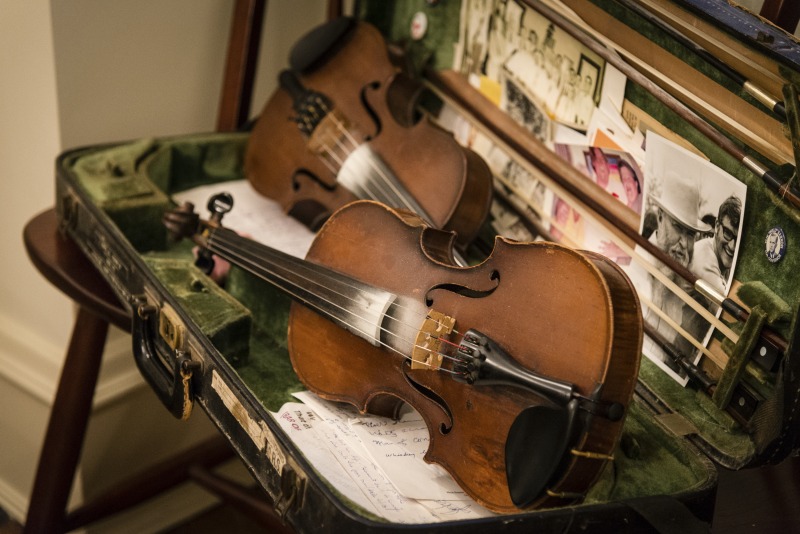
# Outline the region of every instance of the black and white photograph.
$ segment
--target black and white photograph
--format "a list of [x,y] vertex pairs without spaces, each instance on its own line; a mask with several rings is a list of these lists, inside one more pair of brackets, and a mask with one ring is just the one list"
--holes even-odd
[[490,7],[479,0],[466,1],[462,15],[461,46],[463,51],[460,70],[465,73],[478,76],[500,85],[509,79],[554,120],[580,130],[586,130],[595,107],[599,103],[605,64],[604,60],[534,10],[514,0],[494,0]]
[[490,19],[492,15],[494,0],[468,0],[463,3],[461,16],[460,43],[462,53],[460,65],[454,65],[463,73],[479,73],[482,66],[482,62],[486,55],[486,51]]
[[509,77],[503,81],[501,97],[501,106],[511,118],[530,132],[538,139],[543,142],[550,142],[552,134],[552,123],[544,110],[517,85],[514,80]]
[[[687,268],[722,294],[726,296],[732,282],[738,253],[746,198],[746,186],[718,167],[656,134],[648,131],[645,167],[645,201],[639,232],[678,265]],[[638,256],[647,260],[664,278],[673,282],[684,291],[673,291],[655,275],[634,262],[628,272],[641,298],[644,321],[680,352],[688,356],[696,354],[695,364],[701,356],[692,341],[706,345],[712,333],[712,325],[687,303],[687,295],[715,315],[719,314],[717,307],[695,291],[667,264],[661,262],[638,246]],[[645,339],[643,353],[677,381],[685,386],[688,379],[659,347]]]

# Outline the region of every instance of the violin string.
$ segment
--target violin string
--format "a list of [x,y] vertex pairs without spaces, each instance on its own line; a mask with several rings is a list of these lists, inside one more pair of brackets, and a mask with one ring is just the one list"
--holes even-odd
[[[337,156],[327,143],[322,143],[320,146],[323,148],[322,152],[335,162],[338,167],[335,167],[336,170],[333,170],[334,174],[338,175],[342,168],[344,164],[344,159]],[[324,160],[326,158],[320,158]],[[350,154],[346,154],[346,156]]]
[[[307,276],[294,272],[294,274],[305,281],[330,291],[339,297],[357,304],[356,300],[340,292],[334,291],[329,287]],[[327,273],[325,268],[312,264],[316,268],[321,269],[314,274],[324,277],[337,284],[342,284],[351,289],[358,291],[362,289],[348,282],[345,276],[345,280],[335,278]],[[405,310],[410,314],[416,315],[421,321],[427,318],[427,314],[421,313],[395,300],[394,305],[398,308]],[[386,317],[407,328],[415,330],[418,328],[409,324],[390,314],[386,314]],[[291,257],[286,259],[298,260],[291,263],[296,267],[310,264],[311,263]],[[242,256],[241,252],[239,252],[239,257],[250,264],[260,266],[256,261]],[[279,275],[274,270],[270,273],[287,283],[292,283],[291,281]],[[381,329],[407,343],[412,344],[410,341],[402,339],[394,332],[381,328]],[[365,320],[365,318],[347,310],[343,310],[353,315],[359,319]],[[451,331],[457,335],[462,335],[457,329],[453,328]],[[238,252],[229,248],[227,252],[235,255]],[[331,301],[326,300],[325,302],[343,309]],[[239,251],[244,250],[239,247]],[[235,248],[235,244],[231,243]]]
[[[262,265],[237,253],[235,244],[226,245],[217,243],[211,244],[212,238],[216,233],[215,231],[209,238],[209,247],[214,253],[237,255],[239,260],[238,264],[253,274],[258,275],[258,271],[262,269],[290,285],[293,283],[277,272],[268,270]],[[434,351],[419,345],[412,341],[405,339],[395,332],[380,325],[379,329],[387,334],[395,337],[401,342],[409,345],[413,348],[418,348],[440,357],[461,363],[463,360],[448,354]],[[398,354],[406,360],[413,361],[412,357],[391,346],[380,339],[375,339],[377,343],[385,348]],[[323,299],[323,301],[358,319],[366,320],[356,313],[330,300]],[[427,363],[417,361],[433,369],[456,375],[463,374],[446,368],[436,367]],[[299,301],[304,300],[300,295],[284,286],[282,290]],[[368,334],[351,323],[342,322],[353,330],[368,336]],[[326,287],[318,282],[307,277],[300,275],[305,280],[321,287]],[[394,316],[387,314],[384,316],[401,324],[405,324]],[[351,298],[333,291],[338,295],[347,300],[356,301]],[[233,260],[233,257],[228,257],[227,260]],[[413,328],[409,325],[404,325]]]
[[[378,185],[384,195],[384,199],[389,200],[392,193],[403,205],[398,207],[403,207],[413,211],[413,205],[408,199],[408,193],[402,190],[392,177],[387,175],[377,164],[372,158],[364,158],[367,164],[383,183]],[[358,147],[358,145],[350,133],[346,131],[344,124],[337,120],[336,123],[338,128],[343,131],[345,136],[353,146],[352,151],[355,151]],[[390,193],[385,193],[387,187]],[[337,143],[341,144],[341,140],[337,140]],[[344,146],[340,147],[345,150]]]
[[[313,274],[327,279],[334,284],[339,284],[355,291],[362,291],[362,288],[351,282],[352,278],[348,275],[339,275],[343,278],[337,278],[332,275],[332,270],[326,267],[287,254],[257,242],[251,239],[240,236],[230,229],[221,227],[214,230],[213,236],[218,240],[222,239],[228,243],[231,248],[235,246],[236,250],[231,249],[228,253],[238,253],[240,257],[246,246],[257,247],[262,256],[276,264],[282,261],[299,270],[306,269],[319,269]],[[422,313],[406,305],[396,301],[395,306],[422,320],[428,317],[426,313]],[[294,271],[295,276],[320,287],[329,290],[330,288],[313,279]],[[410,329],[417,329],[413,326],[393,316],[387,316],[397,323]],[[342,298],[355,302],[355,300],[342,293],[331,291]],[[255,260],[247,259],[253,265],[259,265]],[[453,332],[457,335],[462,335],[457,329],[453,328]],[[233,240],[242,241],[242,245],[237,244]],[[341,239],[347,239],[347,236],[336,236]],[[219,233],[219,228],[227,231]],[[290,283],[285,277],[281,279]],[[373,289],[384,291],[380,288]]]
[[319,158],[333,175],[338,175],[339,171],[339,169],[330,162],[326,157],[320,156]]
[[[389,204],[395,204],[389,200],[392,198],[386,192],[384,186],[388,188],[403,205],[394,207],[402,207],[414,211],[418,211],[409,200],[407,191],[390,176],[389,176],[370,158],[365,158],[367,163],[372,169],[376,176],[382,181],[384,185],[376,184],[382,191],[383,197],[372,196],[374,200],[379,200]],[[331,119],[337,128],[352,146],[349,150],[343,144],[340,137],[336,142],[345,154],[351,155],[360,145],[344,123],[337,118],[335,114],[331,114]],[[419,215],[428,220],[429,216],[421,212]]]
[[[413,348],[418,348],[427,352],[432,355],[438,356],[459,363],[463,363],[462,359],[443,352],[438,352],[419,345],[414,342],[403,338],[398,334],[380,325],[379,329],[396,338],[400,341],[409,345]],[[379,339],[374,340],[382,347],[399,355],[406,360],[410,361],[414,361],[412,357],[387,343]],[[435,367],[431,364],[426,362],[417,361],[417,363],[430,367],[432,370],[436,370],[455,375],[463,375],[463,373],[440,367]],[[328,300],[325,300],[325,302],[358,319],[364,319],[356,313]],[[302,297],[292,290],[283,286],[282,290],[299,301],[305,301]],[[354,331],[364,335],[370,337],[366,332],[351,323],[343,321],[344,324]],[[246,265],[241,266],[257,276],[259,274],[253,269],[249,269]],[[273,275],[289,283],[285,278],[272,271]],[[387,314],[386,317],[392,320],[400,322],[397,318]],[[250,260],[241,259],[244,262],[250,262]],[[435,338],[445,342],[444,338]],[[451,341],[450,345],[455,345]]]
[[[307,131],[313,131],[316,126],[311,126],[312,122],[307,120],[302,113],[293,119],[299,126],[302,121],[306,126],[306,128],[300,130]],[[318,157],[333,175],[338,175],[339,170],[326,158],[322,156]],[[316,98],[316,104],[323,110],[322,117],[330,115],[330,109],[321,98]],[[313,124],[318,124],[320,121],[319,116],[315,111],[314,116],[314,120]],[[327,145],[323,144],[322,147],[324,151],[328,150]],[[331,159],[334,159],[333,154],[330,154]],[[339,161],[339,165],[341,168],[341,161]]]
[[[358,184],[359,191],[350,186],[357,197],[379,201],[390,206],[404,208],[414,211],[405,194],[400,192],[390,179],[370,157],[362,157],[358,160],[364,162],[375,173],[366,172],[366,180]],[[338,175],[345,166],[345,160],[350,157],[356,157],[355,147],[349,152],[340,137],[334,140],[334,145],[346,156],[343,158],[338,156],[336,150],[326,143],[320,143],[321,152],[320,157],[334,175]],[[335,162],[338,168],[327,161],[326,156]],[[378,179],[371,179],[374,175]]]
[[[368,178],[365,185],[361,186],[368,199],[377,200],[393,207],[404,208],[416,213],[429,224],[433,225],[431,218],[420,205],[412,201],[411,197],[405,187],[392,176],[388,174],[371,158],[367,157],[363,159],[381,181],[377,182]],[[332,122],[342,135],[335,138],[335,142],[343,153],[343,158],[336,157],[332,148],[326,142],[320,145],[323,152],[328,154],[339,166],[338,171],[324,156],[319,156],[325,165],[334,175],[338,175],[342,168],[346,159],[361,145],[350,130],[345,122],[339,119],[333,109],[328,106],[325,99],[317,97],[315,101],[317,105],[310,108],[315,114],[313,123],[318,125],[322,117],[327,118]],[[345,147],[342,141],[343,137],[349,142],[352,148]],[[373,184],[378,188],[379,193],[369,189],[369,184]],[[317,115],[317,107],[322,111],[322,115]]]

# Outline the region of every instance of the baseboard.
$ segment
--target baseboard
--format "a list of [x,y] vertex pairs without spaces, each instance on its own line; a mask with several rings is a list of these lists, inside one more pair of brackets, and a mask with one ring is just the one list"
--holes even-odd
[[7,314],[0,312],[0,375],[42,403],[49,406],[52,402],[64,356],[65,348],[56,345]]
[[14,520],[21,524],[23,523],[27,512],[29,496],[21,494],[18,490],[10,485],[0,477],[0,502],[4,511]]

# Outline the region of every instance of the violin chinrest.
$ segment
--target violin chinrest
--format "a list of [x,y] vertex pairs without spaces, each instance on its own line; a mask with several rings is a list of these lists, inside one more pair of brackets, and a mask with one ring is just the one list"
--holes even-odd
[[516,506],[523,509],[529,506],[540,497],[557,471],[572,440],[576,421],[577,402],[574,401],[563,407],[538,405],[527,408],[518,415],[510,429],[505,443],[506,472],[511,499]]

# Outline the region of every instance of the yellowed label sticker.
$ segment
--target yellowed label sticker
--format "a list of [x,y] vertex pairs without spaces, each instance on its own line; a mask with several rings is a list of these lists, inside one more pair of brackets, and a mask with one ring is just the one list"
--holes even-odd
[[280,475],[286,462],[285,455],[278,444],[274,436],[263,421],[257,421],[251,417],[243,405],[215,369],[212,373],[211,386],[223,403],[260,450],[264,450],[269,461]]
[[264,448],[265,442],[264,429],[252,418],[239,400],[225,382],[216,371],[212,371],[212,379],[211,384],[212,388],[218,395],[225,406],[239,423],[260,450]]

